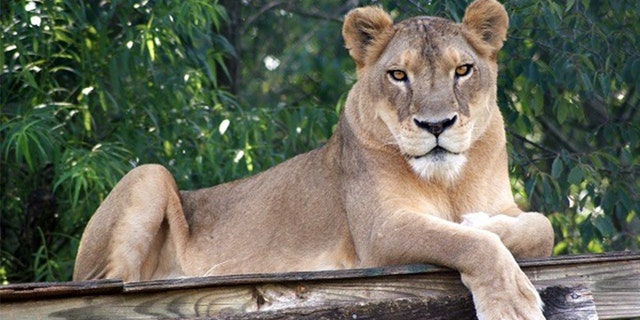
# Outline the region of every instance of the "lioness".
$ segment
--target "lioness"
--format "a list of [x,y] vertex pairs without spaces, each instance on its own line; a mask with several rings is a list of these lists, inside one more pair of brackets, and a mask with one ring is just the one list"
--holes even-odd
[[496,103],[497,54],[507,36],[508,18],[504,7],[494,0],[477,0],[467,7],[462,24],[435,17],[416,17],[394,25],[389,15],[377,6],[354,9],[345,18],[342,35],[356,65],[358,79],[351,90],[335,132],[327,145],[294,158],[253,177],[201,190],[179,191],[170,173],[160,165],[143,165],[133,170],[120,181],[91,218],[80,242],[73,279],[118,278],[129,281],[176,277],[372,267],[397,264],[432,263],[458,269],[465,285],[471,290],[479,319],[543,319],[540,297],[513,257],[548,256],[553,246],[553,230],[544,215],[518,210],[510,190],[503,120]]

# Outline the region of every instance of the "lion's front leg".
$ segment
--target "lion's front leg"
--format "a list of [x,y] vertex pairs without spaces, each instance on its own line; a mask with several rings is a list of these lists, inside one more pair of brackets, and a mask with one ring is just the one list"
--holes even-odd
[[520,269],[514,258],[496,234],[476,228],[468,227],[425,214],[410,212],[398,212],[377,217],[363,228],[356,231],[356,250],[364,266],[373,266],[418,263],[431,263],[450,267],[459,271],[463,282],[471,291],[479,319],[543,319],[541,300],[535,288],[524,273]]
[[504,214],[490,215],[482,212],[472,213],[464,215],[461,224],[482,229],[497,234],[505,245],[514,256],[520,258],[543,257],[550,256],[553,248],[554,238],[553,229],[549,221],[544,215],[534,212],[523,212],[518,209],[512,209],[504,212]]

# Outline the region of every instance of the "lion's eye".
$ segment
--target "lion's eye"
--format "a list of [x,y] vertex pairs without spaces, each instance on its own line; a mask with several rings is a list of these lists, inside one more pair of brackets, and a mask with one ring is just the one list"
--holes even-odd
[[404,82],[408,80],[408,76],[407,75],[404,71],[398,70],[392,70],[388,72],[389,76],[395,81],[402,82]]
[[465,65],[458,66],[455,70],[455,75],[457,78],[466,76],[470,74],[473,68],[473,65],[469,64],[463,64]]

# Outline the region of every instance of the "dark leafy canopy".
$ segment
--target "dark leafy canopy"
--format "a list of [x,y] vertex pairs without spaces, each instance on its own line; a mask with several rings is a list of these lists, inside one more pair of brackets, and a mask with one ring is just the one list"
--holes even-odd
[[[323,143],[330,136],[346,93],[354,80],[353,66],[340,39],[341,17],[353,6],[371,4],[367,1],[220,1],[60,1],[5,1],[1,3],[0,144],[1,231],[0,278],[11,282],[69,280],[79,237],[88,218],[120,177],[137,163],[159,162],[169,167],[183,189],[203,187],[255,173]],[[505,0],[511,20],[510,36],[500,56],[499,102],[507,121],[513,188],[521,205],[549,214],[557,233],[555,254],[637,249],[640,242],[640,203],[638,199],[640,160],[639,70],[640,65],[640,1],[542,0]],[[468,1],[415,1],[380,1],[398,19],[421,14],[445,16],[460,22]]]

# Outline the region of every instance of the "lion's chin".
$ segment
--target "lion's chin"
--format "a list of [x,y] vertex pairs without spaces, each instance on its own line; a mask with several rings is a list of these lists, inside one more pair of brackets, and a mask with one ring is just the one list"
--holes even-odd
[[408,161],[413,170],[421,179],[430,180],[441,180],[445,182],[452,182],[456,180],[460,174],[464,165],[468,158],[463,154],[449,152],[442,148],[438,148],[424,155],[411,158]]

